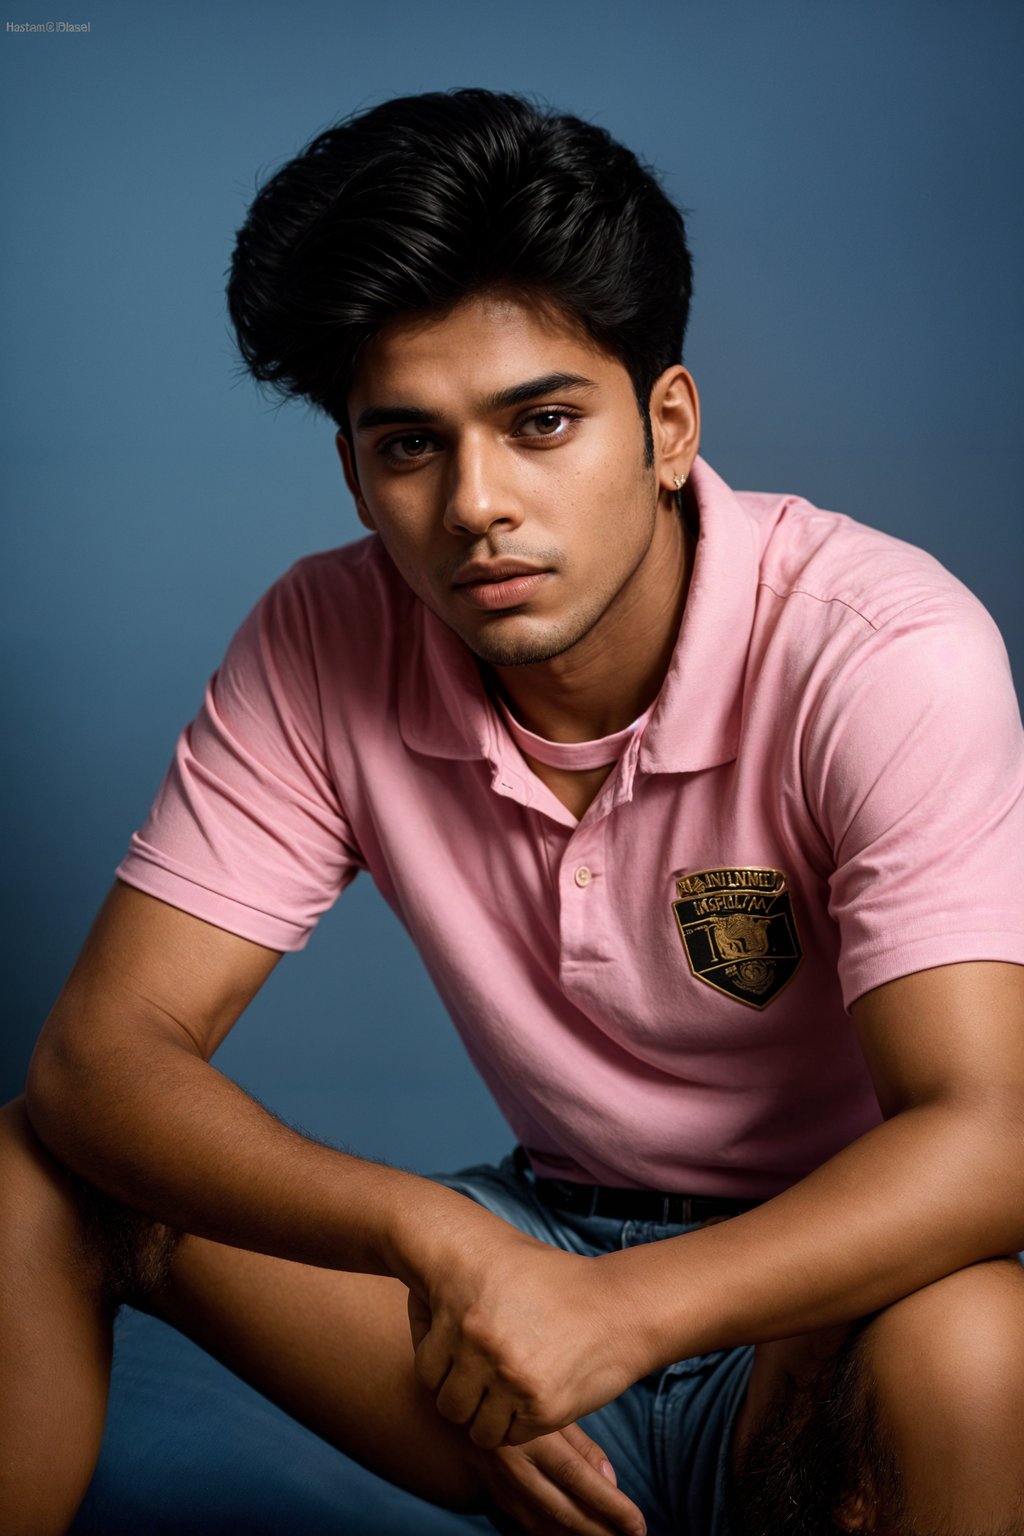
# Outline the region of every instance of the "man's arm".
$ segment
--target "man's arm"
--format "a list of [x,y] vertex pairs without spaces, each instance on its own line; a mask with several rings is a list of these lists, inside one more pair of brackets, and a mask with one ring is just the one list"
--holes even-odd
[[170,1225],[227,1243],[336,1268],[391,1272],[383,1243],[391,1212],[408,1200],[413,1177],[324,1148],[285,1127],[207,1061],[275,965],[279,954],[207,924],[123,885],[116,885],[100,913],[77,964],[42,1031],[30,1066],[25,1103],[36,1134],[61,1162],[114,1197]]
[[417,1233],[433,1229],[430,1251],[455,1244],[477,1228],[500,1237],[513,1229],[461,1195],[415,1175],[327,1148],[288,1128],[211,1065],[208,1059],[276,964],[278,953],[231,934],[119,883],[106,900],[81,955],[40,1036],[29,1070],[25,1103],[35,1132],[59,1161],[112,1196],[160,1221],[220,1242],[324,1267],[415,1278],[419,1272]]
[[[27,1103],[34,1130],[61,1162],[120,1200],[168,1224],[227,1243],[330,1268],[407,1276],[419,1285],[434,1283],[433,1270],[457,1275],[463,1250],[500,1252],[503,1238],[518,1249],[534,1242],[459,1194],[427,1180],[325,1148],[286,1128],[206,1061],[272,969],[279,956],[120,884],[112,892],[46,1025],[31,1064]],[[600,1448],[574,1425],[525,1449],[507,1448],[495,1456],[476,1452],[472,1465],[499,1509],[514,1513],[537,1531],[643,1532],[643,1520],[632,1502],[617,1490]]]
[[[519,1268],[483,1282],[474,1306],[449,1297],[418,1315],[418,1370],[447,1418],[470,1425],[478,1444],[515,1443],[591,1410],[643,1374],[671,1360],[714,1349],[785,1337],[862,1317],[957,1269],[1024,1246],[1024,967],[979,961],[920,972],[878,988],[854,1005],[853,1015],[886,1120],[777,1198],[734,1219],[667,1241],[586,1261],[582,1271],[564,1254],[523,1255]],[[497,1286],[517,1297],[507,1314]]]

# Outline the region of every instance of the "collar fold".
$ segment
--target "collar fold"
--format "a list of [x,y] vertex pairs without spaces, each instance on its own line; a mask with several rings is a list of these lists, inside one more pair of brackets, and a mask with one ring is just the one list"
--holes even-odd
[[737,755],[742,714],[743,686],[759,578],[761,543],[758,525],[727,484],[700,457],[694,462],[690,478],[700,514],[700,531],[685,609],[676,646],[652,716],[640,743],[638,767],[643,772],[693,772],[731,762]]

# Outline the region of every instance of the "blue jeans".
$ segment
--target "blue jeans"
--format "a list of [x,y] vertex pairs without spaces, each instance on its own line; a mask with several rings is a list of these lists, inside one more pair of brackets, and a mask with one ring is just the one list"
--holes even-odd
[[[675,1363],[639,1381],[617,1399],[581,1421],[582,1426],[603,1447],[616,1471],[619,1484],[644,1512],[650,1536],[728,1536],[726,1487],[732,1433],[754,1359],[752,1346],[714,1352]],[[469,1197],[528,1234],[572,1253],[591,1256],[676,1236],[695,1227],[592,1217],[553,1211],[536,1197],[529,1172],[521,1173],[510,1156],[497,1167],[481,1165],[436,1180]]]

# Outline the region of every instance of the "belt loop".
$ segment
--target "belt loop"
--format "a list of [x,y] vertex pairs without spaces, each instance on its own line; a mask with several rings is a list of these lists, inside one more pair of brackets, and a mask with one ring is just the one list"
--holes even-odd
[[600,1192],[599,1186],[591,1186],[590,1197],[590,1205],[586,1216],[593,1217],[597,1212],[597,1207],[599,1202]]
[[692,1197],[685,1196],[681,1198],[680,1224],[689,1224],[693,1221]]

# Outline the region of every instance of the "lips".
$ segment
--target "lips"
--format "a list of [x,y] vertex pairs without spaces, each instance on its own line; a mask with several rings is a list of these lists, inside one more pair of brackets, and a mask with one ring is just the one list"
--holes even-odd
[[544,574],[543,569],[526,562],[506,559],[499,559],[492,561],[474,561],[461,568],[454,579],[453,584],[458,587],[486,582],[500,582],[517,577]]
[[526,602],[550,577],[550,572],[519,561],[500,560],[491,562],[472,562],[460,570],[453,584],[458,596],[476,608],[494,611],[518,606]]

